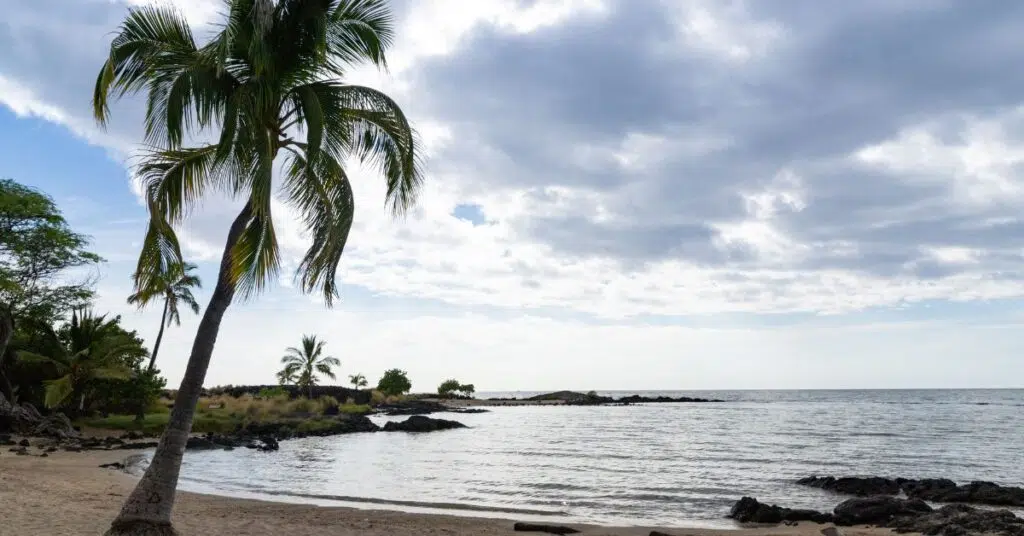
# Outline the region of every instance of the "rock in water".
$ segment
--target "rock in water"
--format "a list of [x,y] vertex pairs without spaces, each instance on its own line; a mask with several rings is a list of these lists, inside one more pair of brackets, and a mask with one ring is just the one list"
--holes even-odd
[[944,506],[932,512],[915,516],[897,517],[887,525],[898,532],[915,532],[923,534],[961,535],[972,534],[1002,534],[1008,536],[1024,536],[1024,521],[1007,510],[988,510],[976,509],[969,506],[957,504]]
[[554,525],[540,524],[518,522],[514,524],[514,531],[519,532],[540,532],[560,535],[575,534],[581,532],[578,530],[570,527]]
[[466,428],[465,424],[455,421],[438,419],[422,416],[411,416],[407,420],[400,422],[389,422],[385,424],[382,430],[386,432],[404,431],[405,432],[426,432],[462,428]]
[[811,521],[817,523],[827,523],[832,521],[832,515],[812,510],[783,508],[779,506],[760,503],[757,499],[750,497],[744,497],[735,503],[730,512],[729,517],[741,523],[764,523],[775,524],[785,522]]
[[839,493],[860,496],[887,495],[897,495],[900,491],[900,484],[897,480],[879,477],[844,477],[838,478],[830,476],[822,477],[813,476],[797,480],[797,484],[813,487]]
[[858,525],[862,524],[885,525],[898,517],[919,515],[932,512],[932,508],[922,500],[916,499],[905,500],[889,496],[874,496],[870,497],[849,499],[837,505],[834,510],[834,519],[836,524],[843,525]]

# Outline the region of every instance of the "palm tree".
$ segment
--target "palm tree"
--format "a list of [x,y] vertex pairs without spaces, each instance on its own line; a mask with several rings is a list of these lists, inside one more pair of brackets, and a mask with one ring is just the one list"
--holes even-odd
[[[329,307],[338,295],[335,275],[352,223],[355,201],[342,161],[352,155],[379,168],[387,183],[386,206],[398,217],[414,204],[422,182],[417,140],[402,110],[390,97],[376,90],[339,81],[354,64],[368,63],[385,68],[385,51],[393,41],[393,20],[385,0],[228,0],[225,20],[210,42],[198,46],[188,24],[178,12],[162,4],[131,8],[111,44],[109,56],[99,73],[93,96],[94,117],[102,124],[107,121],[109,100],[128,94],[146,92],[145,135],[151,149],[141,157],[138,174],[144,188],[150,219],[135,275],[136,289],[150,288],[163,266],[182,261],[175,227],[206,193],[219,190],[244,203],[229,229],[215,287],[203,315],[170,419],[148,468],[107,534],[174,534],[170,521],[182,455],[223,316],[238,291],[242,298],[254,297],[278,274],[280,257],[270,208],[275,189],[271,173],[280,154],[283,198],[300,212],[312,242],[295,275],[303,292],[320,291]],[[189,146],[183,142],[195,139],[214,141]]]
[[293,366],[286,366],[276,374],[279,385],[289,385],[296,384],[298,380],[298,368]]
[[349,382],[353,385],[356,390],[361,389],[367,387],[368,383],[366,377],[361,373],[349,376]]
[[323,356],[323,350],[325,342],[312,335],[304,335],[302,339],[302,345],[301,349],[293,347],[286,348],[286,354],[281,358],[281,363],[285,365],[283,370],[279,374],[279,378],[283,375],[294,377],[297,386],[307,391],[308,398],[312,399],[312,388],[317,384],[317,373],[332,379],[336,378],[332,368],[340,366],[340,360],[330,356]]
[[199,277],[191,273],[198,267],[194,264],[185,262],[178,264],[174,264],[162,270],[157,277],[148,280],[153,286],[133,292],[128,298],[128,303],[143,308],[153,301],[162,298],[164,303],[160,325],[147,369],[149,371],[153,370],[166,325],[171,322],[180,327],[179,302],[183,303],[195,314],[199,313],[200,307],[192,293],[192,288],[201,288],[201,281]]
[[87,387],[96,379],[129,379],[132,373],[129,362],[145,357],[146,352],[137,341],[130,337],[120,328],[118,319],[107,320],[106,315],[94,316],[89,310],[73,311],[71,322],[58,333],[51,329],[48,335],[59,342],[54,346],[59,349],[57,355],[45,356],[25,351],[17,352],[20,361],[52,365],[58,374],[57,378],[45,382],[45,407],[55,408],[65,403],[74,393],[78,395],[77,410],[84,410]]

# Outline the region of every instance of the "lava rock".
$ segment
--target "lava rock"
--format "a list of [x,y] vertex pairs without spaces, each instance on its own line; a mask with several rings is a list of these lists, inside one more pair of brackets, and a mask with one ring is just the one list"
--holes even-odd
[[258,450],[266,452],[271,451],[275,451],[279,450],[279,443],[274,437],[270,436],[264,436],[259,439],[263,443],[258,446]]
[[883,495],[850,499],[836,506],[834,510],[834,522],[839,525],[858,525],[862,524],[885,525],[895,518],[903,516],[916,516],[934,511],[929,505],[920,499],[902,499]]
[[729,517],[741,523],[764,523],[775,524],[785,522],[810,521],[817,523],[825,523],[832,522],[833,518],[831,514],[819,512],[814,510],[784,508],[779,506],[760,503],[757,499],[745,496],[735,503],[730,512]]
[[394,432],[398,431],[419,433],[462,428],[467,428],[464,424],[456,421],[439,419],[416,415],[410,417],[406,420],[401,422],[387,422],[383,428],[383,432]]
[[973,534],[1001,534],[1009,536],[1024,536],[1024,521],[1007,510],[983,510],[960,504],[944,506],[932,512],[916,516],[905,516],[894,519],[887,526],[899,532],[913,532],[932,535],[955,536]]
[[514,531],[519,532],[540,532],[559,535],[575,534],[580,532],[579,530],[569,527],[556,525],[552,525],[531,523],[518,522],[514,524]]
[[879,477],[844,477],[838,478],[830,476],[820,477],[813,476],[797,480],[797,484],[813,487],[839,493],[864,497],[876,495],[895,495],[899,493],[901,488],[900,484],[897,480]]
[[30,446],[30,441],[27,439],[22,439],[22,440],[18,442],[18,445],[22,447],[26,447]]

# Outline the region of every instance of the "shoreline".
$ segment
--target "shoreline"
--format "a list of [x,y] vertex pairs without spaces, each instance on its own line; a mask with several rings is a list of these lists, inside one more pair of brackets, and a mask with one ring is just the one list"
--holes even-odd
[[[179,491],[177,495],[174,523],[183,536],[224,533],[259,536],[299,533],[309,536],[346,535],[384,536],[389,535],[459,535],[490,536],[528,534],[513,531],[514,513],[498,517],[410,512],[405,510],[360,508],[343,506],[319,506],[307,503],[272,501]],[[55,452],[44,458],[37,455],[20,456],[0,451],[0,518],[4,519],[3,530],[16,534],[78,535],[103,533],[134,485],[136,477],[120,471],[99,468],[99,464],[123,461],[126,456],[123,451]],[[765,536],[769,535],[818,536],[825,525],[801,523],[797,526],[780,526],[726,529],[662,527],[616,527],[570,523],[558,517],[546,516],[546,523],[572,526],[585,536],[648,536],[654,529],[668,535],[709,536]],[[859,527],[843,527],[846,536],[880,536],[893,534],[890,530]]]

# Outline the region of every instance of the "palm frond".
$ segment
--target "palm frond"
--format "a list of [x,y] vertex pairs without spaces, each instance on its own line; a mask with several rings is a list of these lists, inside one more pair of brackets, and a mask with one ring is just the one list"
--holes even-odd
[[176,9],[166,6],[148,5],[129,9],[128,14],[111,44],[109,56],[99,72],[93,95],[93,115],[101,125],[105,124],[109,115],[109,105],[110,89],[114,90],[117,97],[140,91],[151,83],[154,74],[158,69],[173,70],[175,65],[181,65],[182,59],[195,55],[196,47],[189,25]]
[[330,365],[321,362],[316,364],[315,367],[317,371],[327,377],[332,379],[336,379],[336,376],[332,369]]
[[65,375],[57,379],[43,382],[45,387],[44,405],[48,408],[55,408],[59,406],[73,393],[74,389],[73,381],[71,375]]
[[327,40],[330,68],[337,76],[343,76],[346,65],[355,65],[368,61],[379,68],[386,68],[385,50],[392,45],[394,37],[394,22],[386,0],[340,0],[329,17]]

